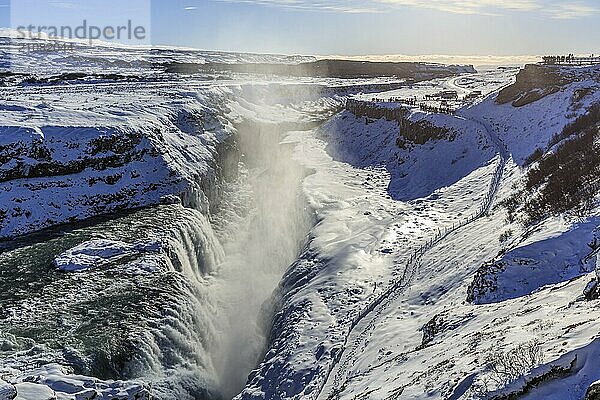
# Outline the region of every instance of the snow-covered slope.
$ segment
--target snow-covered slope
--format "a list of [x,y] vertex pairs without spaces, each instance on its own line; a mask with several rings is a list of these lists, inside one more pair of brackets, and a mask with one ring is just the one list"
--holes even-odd
[[[238,135],[241,126],[250,121],[284,130],[314,126],[342,106],[344,96],[398,87],[404,83],[396,79],[304,79],[238,76],[208,81],[203,77],[139,77],[144,66],[120,65],[115,59],[135,56],[124,50],[109,51],[107,57],[120,76],[94,76],[104,68],[74,61],[84,72],[47,79],[47,75],[65,72],[59,62],[56,70],[45,70],[32,59],[14,60],[37,78],[6,82],[0,93],[0,221],[0,234],[4,238],[45,230],[1,243],[0,270],[2,274],[0,338],[3,344],[0,354],[1,389],[25,398],[52,397],[140,398],[189,399],[241,390],[238,381],[255,364],[254,353],[260,353],[260,335],[252,329],[237,328],[228,339],[220,340],[230,321],[222,321],[228,314],[241,315],[252,324],[257,324],[259,311],[280,276],[280,269],[288,265],[298,251],[292,246],[303,242],[305,225],[291,226],[285,231],[258,229],[272,219],[283,226],[287,220],[277,214],[258,218],[245,184],[232,190],[239,162]],[[291,194],[276,176],[257,170],[256,181],[276,180],[280,193],[272,190],[274,205]],[[235,304],[254,288],[253,301],[242,301],[244,313]],[[260,239],[268,234],[270,249],[267,253]],[[309,213],[303,205],[285,213]],[[249,345],[239,355],[237,339]],[[234,247],[244,245],[247,235],[251,251]],[[124,77],[127,67],[138,74]],[[275,283],[259,281],[266,274]],[[270,147],[279,148],[276,136]],[[227,243],[236,236],[241,243]]]
[[[81,60],[82,52],[73,53],[74,60],[44,60],[52,69],[37,63],[35,54],[12,60],[11,72],[39,77],[73,71],[79,74],[55,80],[5,81],[0,94],[0,233],[2,239],[64,224],[69,224],[0,244],[0,273],[3,277],[0,302],[0,398],[36,399],[57,398],[191,399],[239,388],[217,372],[225,360],[213,361],[211,353],[221,350],[220,330],[224,330],[225,298],[235,304],[230,266],[223,247],[234,233],[242,240],[254,215],[252,199],[244,185],[232,190],[238,170],[237,124],[246,119],[300,124],[319,120],[341,103],[333,91],[321,96],[322,82],[311,81],[304,87],[266,78],[256,83],[247,78],[212,81],[173,76],[154,78],[152,65],[140,65],[139,56],[161,66],[159,56],[167,54],[167,62],[188,56],[178,50],[156,51],[106,48],[93,54],[94,60]],[[256,298],[257,308],[272,289],[269,282],[258,282],[266,287]],[[133,75],[86,79],[90,74],[114,72]],[[277,92],[288,94],[285,105],[268,100]],[[269,261],[279,269],[280,258],[289,254],[281,251]],[[239,330],[241,340],[254,340],[254,332]],[[278,235],[271,243],[276,247],[286,235]],[[243,362],[255,363],[250,349]],[[223,225],[240,223],[222,234]],[[248,321],[259,318],[248,311]],[[246,365],[234,374],[245,374]]]
[[[206,207],[208,203],[202,193],[210,196],[217,174],[218,159],[227,157],[227,139],[232,135],[232,126],[221,116],[226,112],[225,101],[232,92],[228,88],[207,89],[194,92],[175,89],[166,94],[148,84],[127,86],[38,88],[11,88],[0,91],[2,126],[0,130],[0,156],[3,162],[0,168],[0,213],[3,217],[0,227],[0,238],[23,234],[50,226],[119,210],[157,204],[168,196],[180,196],[185,203]],[[133,90],[136,96],[125,95]]]
[[[508,223],[502,203],[525,174],[524,161],[537,147],[545,147],[550,139],[600,98],[595,69],[577,70],[581,78],[538,100],[519,107],[497,104],[495,92],[481,102],[463,108],[454,116],[411,114],[410,120],[428,119],[437,126],[451,127],[457,135],[400,150],[395,144],[400,131],[395,121],[359,119],[347,111],[339,114],[314,134],[296,133],[288,139],[297,144],[297,157],[316,172],[305,180],[305,190],[320,217],[302,259],[291,266],[281,285],[280,310],[275,320],[270,348],[261,366],[255,371],[240,399],[356,399],[486,398],[487,392],[503,388],[506,377],[493,372],[504,355],[515,353],[520,346],[536,354],[533,361],[518,372],[525,374],[536,365],[550,363],[570,352],[588,353],[583,348],[597,336],[594,311],[599,300],[585,301],[583,293],[597,261],[587,245],[595,240],[597,220],[593,215],[581,223],[567,218],[552,218],[528,231],[518,223]],[[554,384],[547,389],[531,390],[529,398],[542,398],[581,399],[596,375],[581,377],[578,366],[556,373],[550,366],[531,372],[548,380],[566,375],[570,384]],[[514,72],[501,70],[464,79],[418,84],[413,90],[434,91],[450,87],[491,92],[514,82]],[[588,371],[599,364],[588,356],[581,364]],[[410,93],[395,92],[388,97],[410,97]]]

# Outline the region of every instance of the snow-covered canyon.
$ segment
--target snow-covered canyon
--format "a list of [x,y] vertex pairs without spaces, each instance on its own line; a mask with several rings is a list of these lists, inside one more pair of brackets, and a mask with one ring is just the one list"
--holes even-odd
[[[597,220],[593,213],[575,219],[558,215],[526,229],[519,222],[508,222],[503,201],[510,196],[529,168],[524,166],[527,156],[552,142],[552,138],[598,101],[596,69],[576,69],[575,79],[523,106],[496,103],[497,90],[512,84],[517,71],[500,69],[454,79],[422,83],[376,96],[384,107],[399,107],[385,98],[409,98],[449,88],[464,91],[481,90],[486,98],[464,107],[453,116],[414,112],[408,117],[414,121],[428,121],[451,132],[448,138],[398,148],[398,122],[357,117],[347,110],[335,116],[312,136],[297,134],[300,158],[317,172],[305,180],[305,188],[319,218],[314,235],[304,255],[288,271],[282,285],[282,311],[276,316],[272,349],[240,398],[349,399],[444,399],[513,398],[517,395],[534,399],[582,399],[598,375],[594,373],[593,351],[598,331],[594,324],[596,301],[586,301],[583,292],[595,272],[595,247]],[[520,380],[497,373],[493,362],[523,347],[537,355]],[[548,388],[538,382],[549,380]],[[362,96],[369,103],[373,95]]]
[[[187,75],[157,72],[157,65],[250,62],[298,63],[311,59],[169,50],[106,50],[50,62],[51,68],[40,68],[41,59],[14,58],[18,73],[4,76],[0,94],[0,237],[0,399],[241,399],[474,399],[517,395],[533,399],[581,399],[598,378],[595,315],[598,300],[585,298],[584,291],[595,274],[597,221],[594,211],[578,217],[557,214],[529,227],[508,217],[505,204],[536,163],[528,160],[538,148],[550,154],[561,145],[552,139],[600,100],[596,68],[559,72],[564,79],[549,82],[533,79],[540,71],[503,68],[465,74],[469,68],[449,68],[446,76],[427,79],[293,77],[256,75],[226,71]],[[461,97],[481,90],[481,96],[449,115],[402,106],[397,99],[419,98],[446,90],[456,91]],[[535,360],[519,379],[500,379],[489,361],[521,347],[535,350]],[[404,121],[359,115],[344,106],[349,98],[372,107],[403,109]],[[411,126],[436,135],[420,143],[412,142]]]

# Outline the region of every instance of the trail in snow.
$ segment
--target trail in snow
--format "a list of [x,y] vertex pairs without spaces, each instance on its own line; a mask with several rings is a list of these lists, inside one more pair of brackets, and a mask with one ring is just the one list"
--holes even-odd
[[[501,183],[505,167],[509,158],[509,153],[506,147],[488,124],[471,116],[464,116],[460,114],[456,117],[468,120],[483,127],[497,149],[500,159],[491,182],[489,190],[482,205],[475,214],[450,228],[443,231],[439,230],[436,236],[414,251],[409,258],[403,273],[399,279],[390,281],[387,289],[376,297],[370,304],[365,307],[353,321],[345,338],[341,352],[337,360],[330,368],[322,383],[321,390],[317,392],[310,398],[328,400],[338,398],[349,378],[348,373],[353,365],[357,355],[372,333],[380,316],[410,285],[419,271],[420,261],[425,253],[440,243],[450,235],[466,227],[487,214],[491,208]],[[469,92],[469,90],[458,86],[455,81],[460,78],[454,78],[447,82],[447,86]],[[388,399],[397,399],[402,393],[401,389]]]

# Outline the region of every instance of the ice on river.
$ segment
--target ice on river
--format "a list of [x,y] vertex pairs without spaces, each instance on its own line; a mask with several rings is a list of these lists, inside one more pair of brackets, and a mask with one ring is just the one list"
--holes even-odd
[[139,242],[132,244],[120,241],[101,239],[96,239],[85,242],[66,251],[55,258],[54,263],[59,270],[67,272],[80,272],[100,268],[109,268],[129,258],[134,260],[119,266],[129,274],[150,273],[158,271],[157,255],[162,249],[161,243],[156,242]]

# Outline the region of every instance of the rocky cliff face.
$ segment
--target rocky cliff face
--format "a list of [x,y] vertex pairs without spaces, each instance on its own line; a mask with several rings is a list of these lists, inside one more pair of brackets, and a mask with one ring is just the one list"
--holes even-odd
[[517,75],[516,82],[512,85],[505,88],[498,94],[497,103],[504,104],[511,102],[514,107],[521,107],[534,102],[559,91],[563,87],[568,84],[573,82],[574,77],[565,74],[558,68],[534,64],[528,64]]
[[[226,93],[205,93],[214,100],[214,108],[209,108],[198,98],[187,98],[175,92],[162,96],[150,89],[146,91],[147,99],[157,102],[157,106],[137,115],[130,109],[140,107],[133,98],[130,104],[122,104],[124,110],[117,115],[110,102],[97,100],[92,91],[81,93],[85,103],[93,103],[87,107],[69,99],[66,92],[55,94],[56,102],[53,106],[12,107],[7,103],[0,111],[5,122],[0,128],[0,238],[9,238],[56,225],[122,210],[176,201],[201,209],[218,204],[218,186],[215,181],[225,176],[225,170],[234,170],[237,163],[236,147],[232,137],[233,129],[222,116]],[[26,125],[16,125],[23,117],[33,120]],[[26,94],[35,90],[25,89]],[[95,116],[88,114],[93,109]]]

